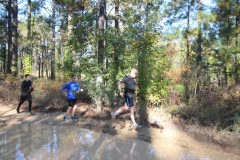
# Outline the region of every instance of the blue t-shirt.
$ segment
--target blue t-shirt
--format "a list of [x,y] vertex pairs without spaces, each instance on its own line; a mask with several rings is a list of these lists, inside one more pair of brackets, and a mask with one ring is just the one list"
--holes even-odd
[[80,91],[80,87],[77,82],[73,82],[71,81],[69,82],[68,82],[64,85],[63,85],[61,89],[62,91],[67,90],[67,96],[68,94],[67,99],[76,99],[76,91]]

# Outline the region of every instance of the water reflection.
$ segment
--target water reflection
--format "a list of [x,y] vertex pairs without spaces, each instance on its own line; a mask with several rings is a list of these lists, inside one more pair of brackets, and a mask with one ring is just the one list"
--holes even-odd
[[130,140],[116,139],[116,137],[100,132],[96,132],[86,129],[73,126],[52,126],[39,124],[35,125],[27,124],[23,124],[19,125],[4,133],[0,134],[0,159],[14,159],[18,160],[27,159],[35,160],[33,159],[42,160],[51,159],[55,160],[68,159],[82,159],[86,160],[99,159],[109,159],[107,160],[115,159],[130,159],[127,157],[133,157],[133,159],[141,157],[140,159],[157,159],[154,154],[146,150],[141,153],[138,147],[137,149],[138,143],[146,149],[152,148],[148,143],[144,142],[137,142]]
[[[65,126],[61,125],[57,126],[53,126],[40,124],[21,124],[1,134],[0,135],[0,160],[10,159],[23,160],[23,159],[38,160],[64,160],[69,159],[75,160],[77,159],[84,160],[137,160],[182,159],[202,159],[208,160],[208,158],[200,158],[187,152],[178,153],[174,156],[167,154],[164,149],[160,150],[152,147],[151,144],[143,141],[128,139],[121,139],[116,136],[109,135],[101,132],[97,132],[74,126]],[[173,155],[174,151],[172,151]]]

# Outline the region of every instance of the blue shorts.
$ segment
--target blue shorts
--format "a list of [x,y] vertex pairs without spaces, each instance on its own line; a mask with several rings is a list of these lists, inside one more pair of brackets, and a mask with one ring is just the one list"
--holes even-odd
[[133,95],[134,94],[127,93],[124,95],[125,103],[126,103],[128,107],[130,107],[134,106]]
[[69,106],[68,104],[68,106],[74,107],[75,104],[76,106],[76,99],[68,99]]

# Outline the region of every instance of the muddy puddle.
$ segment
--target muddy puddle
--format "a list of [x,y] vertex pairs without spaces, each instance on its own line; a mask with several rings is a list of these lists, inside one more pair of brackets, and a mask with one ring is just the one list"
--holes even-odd
[[19,160],[27,159],[32,160],[72,160],[114,160],[170,160],[209,160],[214,159],[213,157],[201,155],[195,155],[188,149],[183,146],[176,146],[169,144],[160,143],[155,147],[149,142],[138,140],[122,138],[104,133],[69,125],[58,125],[34,124],[28,123],[30,124],[22,124],[16,125],[6,131],[0,131],[0,159],[3,160],[7,159],[14,160],[14,159]]

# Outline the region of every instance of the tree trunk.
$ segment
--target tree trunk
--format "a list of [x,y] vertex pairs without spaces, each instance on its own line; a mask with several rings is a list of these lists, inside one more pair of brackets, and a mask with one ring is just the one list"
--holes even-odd
[[198,34],[197,45],[198,43],[197,50],[197,64],[199,65],[202,60],[202,54],[201,56],[202,52],[202,48],[201,46],[202,40],[202,29],[201,24],[202,26],[202,5],[201,0],[198,0]]
[[[27,39],[30,40],[31,36],[31,0],[28,0],[28,7],[27,12],[28,16],[27,23]],[[29,51],[28,52],[29,54]]]
[[[101,71],[103,71],[104,57],[104,29],[105,19],[105,10],[106,4],[105,0],[101,0],[100,5],[99,17],[98,22],[99,37],[98,44],[98,48],[97,53],[98,63],[99,67],[100,67],[96,77],[96,88],[98,88],[98,89],[102,87],[104,83],[103,82],[103,73]],[[103,111],[102,110],[103,106],[102,105],[102,96],[104,95],[98,95],[95,100],[96,102],[97,108],[97,112]]]
[[[114,45],[114,68],[113,83],[115,84],[112,84],[116,86],[116,77],[118,73],[119,63],[118,57],[119,45],[120,44],[116,43]],[[118,38],[119,36],[119,0],[116,0],[115,5],[115,37]]]
[[55,77],[55,46],[56,42],[55,37],[55,27],[56,23],[55,10],[55,1],[53,1],[52,4],[53,5],[52,8],[52,48],[51,61],[51,65],[50,63],[51,67],[51,79],[53,79],[54,81]]
[[[228,80],[227,65],[228,59],[229,55],[228,57],[228,52],[224,53],[226,54],[223,61],[223,71],[224,79],[224,83],[223,85],[227,86],[226,85],[228,84]],[[231,28],[230,15],[228,15],[227,26],[227,34],[228,32],[227,37],[227,46],[230,46],[230,40]]]
[[18,45],[17,41],[18,37],[18,30],[17,32],[18,24],[18,5],[17,0],[13,0],[13,23],[12,27],[13,31],[12,33],[13,43],[13,47],[12,62],[12,69],[11,69],[14,75],[16,76],[18,72],[18,62],[17,64],[18,60]]
[[31,63],[32,65],[31,61],[31,57],[32,57],[31,53],[32,53],[30,45],[31,43],[31,0],[28,0],[28,8],[27,13],[28,17],[27,22],[27,40],[28,44],[27,42],[28,45],[26,50],[29,58],[28,59],[27,65],[26,63],[25,65],[24,72],[29,74],[30,72],[31,74],[31,67],[32,69]]
[[44,68],[44,64],[43,53],[42,51],[41,64],[41,78],[43,78]]
[[3,65],[3,72],[5,75],[6,71],[6,41],[3,42],[2,51]]
[[40,54],[39,52],[38,59],[38,76],[40,79],[41,75],[41,61]]
[[[67,11],[68,17],[68,24],[67,28],[68,30],[67,35],[68,33],[68,40],[67,38],[68,44],[69,45],[64,46],[65,51],[64,56],[64,76],[65,78],[69,78],[69,77],[73,70],[74,63],[74,59],[73,57],[75,56],[75,52],[71,46],[73,45],[68,43],[75,41],[72,38],[73,36],[73,27],[74,23],[73,18],[74,14],[73,16],[73,6],[69,5],[68,8],[68,13]],[[72,40],[73,40],[74,41],[70,41]]]
[[190,77],[189,73],[188,68],[190,64],[190,51],[189,36],[190,19],[190,0],[188,0],[187,13],[187,23],[186,38],[186,45],[187,49],[186,56],[186,68],[187,68],[185,72],[184,70],[183,76],[183,80],[185,88],[185,100],[188,104],[190,96],[189,89],[189,81]]
[[12,57],[12,0],[9,0],[8,3],[8,8],[7,6],[8,10],[8,60],[7,69],[7,73],[10,73],[11,74]]
[[[238,53],[237,50],[234,54],[234,69],[235,79],[235,83],[238,84],[240,83],[239,81],[239,77],[238,73],[239,65],[237,54]],[[235,27],[236,31],[238,29],[239,25],[238,26],[239,20],[239,13],[235,14],[237,15],[235,21],[235,25],[236,23]],[[236,38],[235,46],[238,47],[238,32],[237,31],[235,36]],[[240,5],[239,4],[239,0],[236,0],[236,6]]]
[[186,56],[187,66],[189,63],[190,50],[189,39],[189,34],[190,20],[190,0],[188,0],[188,5],[187,10],[188,8],[187,13],[187,24],[186,37],[186,41],[187,51]]
[[98,50],[98,63],[101,67],[102,69],[103,62],[104,56],[103,58],[104,52],[104,24],[106,19],[105,18],[105,0],[101,0],[100,7],[99,18],[98,22],[99,32]]

